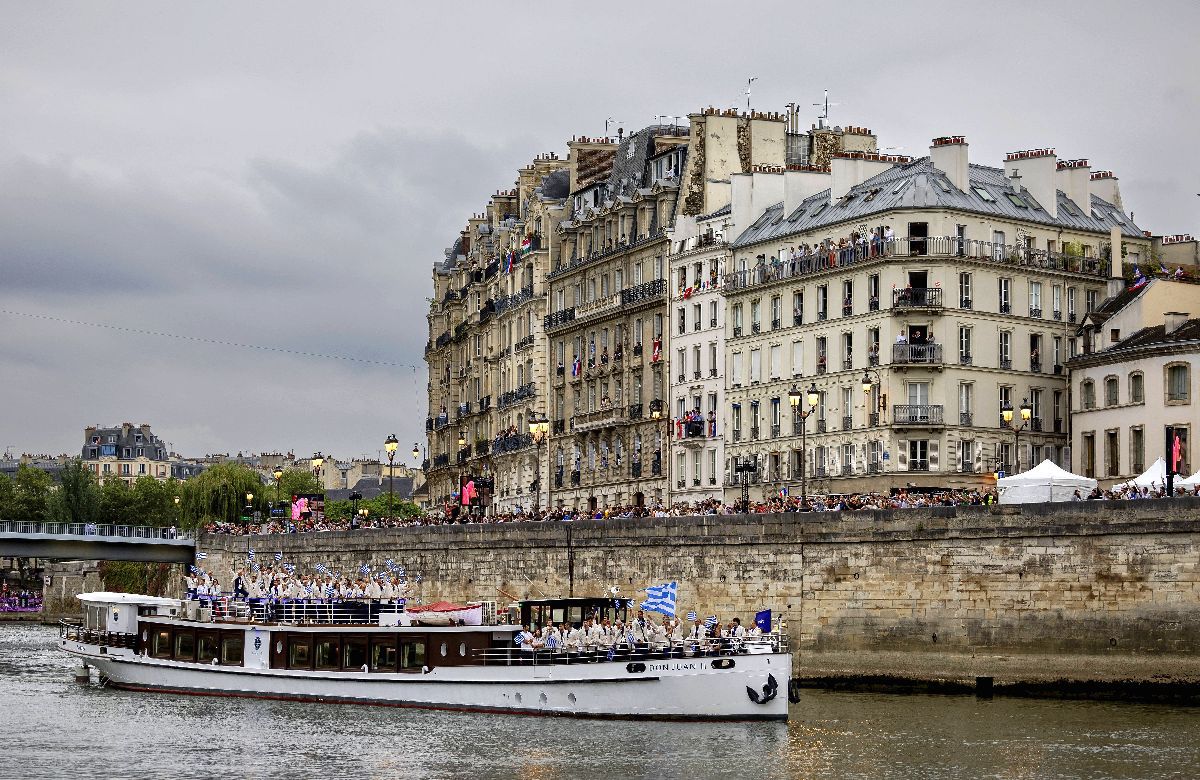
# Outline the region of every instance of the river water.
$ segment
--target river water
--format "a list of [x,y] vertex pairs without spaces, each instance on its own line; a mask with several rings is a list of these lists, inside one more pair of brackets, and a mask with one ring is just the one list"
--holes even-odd
[[228,778],[307,777],[336,778],[602,778],[1004,778],[1200,778],[1200,710],[1161,705],[929,696],[905,696],[804,691],[787,724],[686,724],[523,717],[136,693],[73,683],[71,659],[52,647],[58,635],[51,627],[11,624],[0,626],[0,778],[126,777],[147,778]]

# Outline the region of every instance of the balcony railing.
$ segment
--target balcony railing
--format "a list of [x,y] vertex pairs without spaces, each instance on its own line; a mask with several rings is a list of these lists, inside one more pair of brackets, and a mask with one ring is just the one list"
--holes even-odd
[[662,239],[665,233],[665,229],[661,227],[652,227],[647,233],[640,235],[629,241],[621,241],[602,249],[595,249],[582,256],[578,255],[573,256],[568,259],[559,258],[546,278],[551,279],[567,274],[577,268],[629,250],[641,245]]
[[573,419],[573,427],[575,431],[581,432],[617,426],[624,423],[626,419],[626,406],[605,408],[575,415]]
[[1041,373],[1042,369],[1041,361],[1031,360],[1030,370],[1034,373]]
[[905,237],[863,246],[848,247],[844,250],[821,251],[794,259],[762,264],[750,269],[726,273],[723,282],[726,287],[733,290],[769,284],[774,282],[896,256],[954,257],[1008,266],[1019,266],[1081,274],[1105,279],[1109,274],[1110,261],[1094,257],[1085,257],[984,241],[962,239],[954,236],[938,237]]
[[926,472],[930,471],[930,465],[928,459],[914,459],[910,458],[908,462],[908,471],[919,471]]
[[620,310],[623,302],[621,292],[584,303],[582,303],[575,307],[575,320],[580,321],[611,314]]
[[502,409],[526,399],[530,399],[536,396],[536,388],[534,382],[530,382],[514,390],[506,392],[501,394],[497,403],[497,408]]
[[756,426],[752,426],[750,430],[750,440],[759,440],[759,428]]
[[898,364],[933,364],[940,365],[942,361],[942,344],[902,344],[893,344],[892,355],[892,362]]
[[1042,318],[1042,308],[1033,308],[1031,307],[1029,311],[1029,316],[1032,318]]
[[566,325],[574,321],[575,317],[575,307],[570,307],[544,316],[544,329],[549,330]]
[[621,306],[630,306],[663,299],[666,295],[667,283],[665,279],[657,279],[628,288],[621,292]]
[[532,284],[510,295],[501,298],[495,302],[494,307],[497,314],[503,313],[505,311],[515,307],[533,298],[533,287]]
[[973,414],[970,412],[960,412],[960,426],[971,427],[973,426]]
[[1012,370],[1012,362],[1011,358],[1002,358],[999,360],[1000,368],[1003,370]]
[[500,437],[494,440],[492,448],[492,453],[496,455],[504,454],[514,452],[528,447],[532,447],[535,443],[531,434],[527,433],[516,434]]
[[842,417],[842,430],[847,431],[852,430],[853,426],[853,420],[852,416],[847,415]]
[[959,358],[959,365],[972,365],[972,355],[968,353],[960,353]]
[[531,348],[534,346],[535,338],[533,334],[531,334],[517,341],[514,346],[514,351],[521,351],[525,349]]
[[827,430],[827,419],[818,419],[816,423],[816,429],[818,433],[825,433]]
[[942,425],[944,406],[940,405],[932,405],[922,404],[920,405],[894,405],[892,419],[894,425]]
[[907,287],[893,290],[893,309],[942,309],[942,290],[938,288],[916,288]]

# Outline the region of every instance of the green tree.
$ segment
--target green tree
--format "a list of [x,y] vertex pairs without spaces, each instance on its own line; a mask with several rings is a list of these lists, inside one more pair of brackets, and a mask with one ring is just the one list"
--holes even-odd
[[176,510],[174,499],[178,492],[178,483],[174,480],[163,482],[149,476],[141,476],[133,485],[132,512],[138,524],[158,526],[167,526],[176,524]]
[[134,496],[132,487],[123,479],[116,477],[110,477],[104,481],[99,490],[98,521],[103,524],[130,525],[136,525],[142,522],[134,515]]
[[29,522],[44,522],[49,520],[50,496],[54,481],[46,471],[20,464],[14,482],[12,520]]
[[15,487],[12,479],[7,474],[0,474],[0,521],[6,521],[15,520]]
[[180,524],[186,528],[193,528],[213,522],[241,522],[247,504],[246,493],[252,494],[251,508],[255,510],[266,510],[273,494],[263,495],[269,492],[256,470],[236,464],[220,463],[207,469],[199,475],[182,483],[180,487],[181,504],[179,508]]
[[60,473],[60,487],[53,495],[50,508],[50,515],[56,522],[87,523],[97,522],[100,505],[100,488],[92,471],[84,465],[79,458],[67,462]]
[[[290,500],[292,495],[308,493],[309,494],[324,493],[324,489],[312,473],[302,469],[289,469],[284,471],[279,481],[278,488],[279,500]],[[274,487],[271,496],[274,500]]]

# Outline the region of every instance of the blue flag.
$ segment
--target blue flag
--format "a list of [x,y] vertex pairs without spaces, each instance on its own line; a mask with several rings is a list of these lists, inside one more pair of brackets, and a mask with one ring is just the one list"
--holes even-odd
[[674,617],[676,612],[677,590],[677,582],[672,581],[659,586],[653,586],[646,589],[647,597],[639,606],[643,611],[655,612]]
[[205,560],[209,555],[205,552],[196,552],[195,555],[196,560]]
[[277,562],[281,561],[283,557],[283,553],[281,551],[276,553],[275,552],[274,558],[276,562]]
[[703,624],[707,629],[711,629],[716,626],[717,622],[717,616],[713,615],[705,619]]
[[772,613],[770,609],[766,609],[756,613],[754,621],[756,626],[764,633],[768,633],[771,631],[772,619]]
[[697,614],[694,610],[687,612],[687,619],[689,622],[693,622],[697,619]]
[[248,560],[253,561],[255,560],[255,551],[251,548],[249,548],[247,554]]

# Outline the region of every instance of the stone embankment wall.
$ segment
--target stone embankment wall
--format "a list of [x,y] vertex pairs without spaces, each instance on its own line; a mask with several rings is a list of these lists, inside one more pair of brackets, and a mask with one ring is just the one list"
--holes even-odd
[[616,585],[624,597],[640,598],[646,585],[679,581],[679,610],[749,621],[758,609],[770,608],[784,618],[800,660],[857,652],[1085,654],[1196,654],[1200,646],[1200,499],[1170,501],[1096,502],[1016,507],[950,507],[913,510],[454,526],[260,537],[203,536],[200,548],[208,552],[207,568],[221,572],[243,564],[251,545],[262,562],[278,551],[303,571],[321,563],[348,573],[366,561],[377,569],[390,557],[423,577],[414,594],[424,600],[493,600],[503,603],[528,596],[597,595]]

